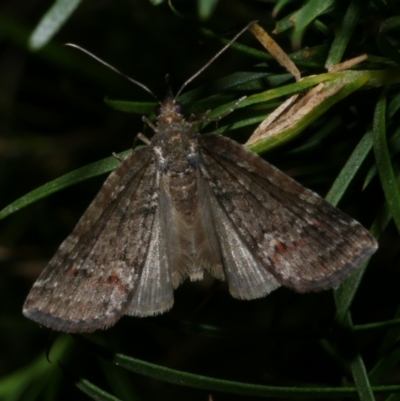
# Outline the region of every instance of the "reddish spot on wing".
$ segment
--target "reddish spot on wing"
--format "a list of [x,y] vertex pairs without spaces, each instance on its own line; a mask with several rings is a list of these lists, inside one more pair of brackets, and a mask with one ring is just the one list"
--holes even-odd
[[95,279],[90,281],[90,285],[97,286],[107,286],[113,288],[118,288],[119,291],[123,293],[127,290],[126,286],[122,283],[116,271],[113,271],[106,279],[100,278]]
[[107,282],[111,285],[115,285],[119,283],[120,281],[119,277],[117,273],[118,272],[113,271],[111,275],[107,278]]
[[273,260],[275,264],[279,264],[281,261],[280,255],[282,255],[286,253],[287,251],[287,246],[280,241],[279,240],[275,240],[275,252],[273,256]]
[[287,249],[286,245],[281,242],[277,240],[275,240],[275,248],[277,252],[277,253],[281,253],[282,254],[286,253]]
[[76,276],[77,274],[77,268],[76,270],[75,265],[73,265],[66,271],[66,275],[69,276]]
[[324,224],[321,220],[317,219],[314,219],[313,221],[315,226],[318,227],[323,227],[324,225]]

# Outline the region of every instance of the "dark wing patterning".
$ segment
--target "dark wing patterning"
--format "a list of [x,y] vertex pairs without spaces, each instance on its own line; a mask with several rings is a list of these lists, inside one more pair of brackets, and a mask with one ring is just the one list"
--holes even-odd
[[[306,189],[247,149],[227,138],[210,134],[199,137],[203,161],[202,174],[212,190],[214,197],[216,226],[225,226],[225,231],[230,230],[236,239],[232,246],[247,248],[247,252],[268,272],[281,284],[300,292],[321,290],[336,287],[376,250],[377,245],[370,233],[354,220],[311,191]],[[250,288],[243,288],[239,294],[231,290],[232,295],[241,298],[254,298],[264,295],[262,290],[258,291]],[[225,274],[230,288],[231,286],[229,274]],[[261,289],[260,279],[254,280]]]
[[128,309],[141,276],[143,264],[147,257],[151,236],[157,235],[157,230],[152,229],[157,213],[158,176],[155,163],[148,148],[134,151],[122,161],[121,165],[108,177],[99,193],[82,217],[71,234],[63,243],[32,288],[24,305],[24,315],[46,326],[59,330],[70,332],[92,331],[113,325]]

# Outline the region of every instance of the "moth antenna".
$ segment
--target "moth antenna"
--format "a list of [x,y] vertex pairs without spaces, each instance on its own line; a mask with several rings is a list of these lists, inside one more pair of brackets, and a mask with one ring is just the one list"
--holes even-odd
[[178,91],[175,97],[175,99],[179,96],[183,89],[208,67],[228,48],[232,45],[232,43],[236,41],[238,37],[244,33],[249,27],[257,21],[253,21],[249,23],[238,33],[217,53],[199,70],[186,81],[184,83]]
[[158,99],[154,93],[147,87],[143,84],[133,79],[119,70],[98,57],[93,54],[87,50],[75,44],[71,43],[66,43],[65,46],[76,48],[89,56],[105,66],[121,76],[140,87],[150,94],[158,101]]

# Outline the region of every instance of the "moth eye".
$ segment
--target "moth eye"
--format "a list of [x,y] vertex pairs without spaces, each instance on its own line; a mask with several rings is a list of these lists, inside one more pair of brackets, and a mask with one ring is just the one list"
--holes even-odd
[[175,105],[175,111],[179,114],[183,114],[184,112],[184,108],[182,104],[178,102],[176,102]]
[[155,107],[155,112],[156,116],[159,116],[161,113],[161,106],[160,104]]

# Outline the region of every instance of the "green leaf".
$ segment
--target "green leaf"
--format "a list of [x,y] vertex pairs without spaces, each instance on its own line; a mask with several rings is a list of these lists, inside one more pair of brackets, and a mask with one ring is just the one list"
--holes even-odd
[[[350,183],[359,169],[372,148],[373,143],[372,134],[371,132],[367,132],[363,137],[349,158],[333,184],[325,199],[335,206],[337,205],[344,194]],[[343,283],[334,293],[337,306],[336,321],[342,321],[346,316],[365,271],[368,261],[357,271],[357,272]]]
[[[338,289],[334,291],[336,306],[336,310],[335,321],[339,323],[345,319],[347,314],[363,276],[366,268],[369,262],[369,259],[360,267],[358,271],[342,283]],[[389,210],[387,203],[385,203],[379,212],[372,225],[370,231],[373,236],[378,239],[389,223],[392,217]]]
[[[0,212],[0,220],[17,211],[41,199],[59,191],[65,188],[88,179],[105,173],[111,171],[120,163],[116,158],[112,156],[75,170],[43,185],[30,192],[9,205]],[[117,156],[122,157],[126,156],[130,151],[130,150],[119,153]]]
[[294,14],[291,18],[295,26],[296,30],[302,30],[308,26],[311,22],[319,16],[325,13],[335,2],[335,0],[309,0],[306,5],[305,5]]
[[[292,139],[298,135],[307,127],[336,103],[360,88],[368,81],[368,76],[362,75],[350,82],[337,93],[331,97],[325,100],[298,121],[295,125],[282,130],[279,134],[260,141],[250,147],[250,149],[258,153],[264,152],[272,148],[280,145]],[[335,79],[327,83],[327,88],[337,85],[339,85],[343,82],[344,76]],[[308,82],[306,78],[300,82],[303,84]],[[321,74],[320,79],[322,75],[326,76],[330,74]],[[245,100],[250,100],[250,98]]]
[[92,399],[96,401],[121,401],[120,399],[112,395],[98,387],[86,379],[82,378],[75,382],[76,387],[77,387],[83,392],[89,396]]
[[[395,349],[388,354],[384,356],[376,363],[374,367],[371,371],[369,375],[371,383],[377,383],[381,382],[391,373],[396,369],[400,360],[400,349]],[[397,338],[397,343],[400,339],[400,338]]]
[[382,382],[391,373],[392,373],[397,366],[400,360],[400,349],[396,346],[400,340],[400,328],[398,324],[396,325],[400,320],[400,306],[399,306],[393,319],[387,322],[380,322],[377,324],[384,324],[386,323],[387,327],[394,327],[393,329],[388,331],[382,341],[378,351],[379,360],[375,364],[369,373],[369,379],[372,384]]
[[[357,331],[378,330],[380,330],[390,328],[395,328],[399,330],[400,330],[400,316],[398,312],[396,315],[398,317],[390,320],[376,322],[372,323],[362,324],[354,326],[354,330]],[[387,333],[391,333],[391,331]],[[393,340],[391,343],[393,344]]]
[[391,30],[400,30],[400,16],[395,16],[388,19],[382,23],[380,29],[377,40],[377,43],[380,49],[386,56],[390,58],[395,62],[400,65],[400,53],[398,47],[398,43],[394,44],[389,40],[387,33]]
[[385,401],[400,401],[400,395],[398,394],[393,394],[389,396]]
[[362,11],[365,6],[365,0],[351,0],[351,1],[343,17],[337,30],[336,31],[336,35],[332,43],[325,66],[328,70],[332,66],[340,63],[347,46],[351,39],[355,28],[361,15]]
[[132,382],[132,378],[130,372],[121,369],[111,364],[107,361],[103,359],[97,359],[97,363],[100,362],[100,367],[101,367],[105,378],[106,378],[109,385],[112,390],[113,394],[118,397],[125,401],[142,401],[142,397],[140,395],[140,390],[136,389],[136,385]]
[[144,115],[148,115],[152,113],[156,107],[157,103],[153,102],[139,102],[125,101],[109,99],[107,97],[104,101],[107,105],[115,110],[123,112]]
[[[34,55],[36,58],[47,61],[53,65],[79,74],[80,77],[98,84],[100,84],[104,87],[111,87],[115,86],[115,78],[110,74],[104,75],[100,68],[94,63],[89,63],[69,48],[51,42]],[[23,24],[14,21],[11,17],[0,14],[0,33],[3,38],[8,40],[20,47],[26,48],[30,33]]]
[[325,198],[329,202],[336,207],[337,205],[347,189],[352,180],[364,161],[367,156],[370,152],[372,148],[373,144],[372,132],[368,131],[363,137],[358,144],[342,169],[334,182]]
[[[391,158],[396,155],[400,152],[400,129],[398,126],[388,139],[388,145]],[[395,115],[400,109],[400,93],[396,93],[398,94],[394,94],[387,107],[387,116],[390,121],[395,117]],[[372,180],[377,174],[377,169],[375,163],[370,169],[367,174],[364,181],[363,188],[366,188]]]
[[[270,386],[260,385],[220,379],[181,371],[165,367],[117,353],[112,353],[108,350],[80,336],[74,336],[78,341],[86,346],[101,357],[105,358],[117,366],[142,375],[155,379],[182,386],[201,389],[209,391],[217,391],[232,394],[240,394],[250,396],[268,397],[289,398],[320,398],[353,397],[357,392],[356,387],[292,387]],[[372,391],[379,393],[385,393],[400,392],[400,386],[378,386],[372,387]],[[357,380],[361,379],[357,375]]]
[[274,17],[288,4],[294,1],[292,0],[278,0],[274,7],[272,14]]
[[400,191],[396,181],[396,177],[394,173],[387,144],[386,135],[386,99],[387,89],[385,89],[379,99],[374,114],[373,128],[374,150],[377,168],[385,196],[389,206],[390,211],[399,232],[400,232]]
[[29,40],[29,46],[31,50],[38,50],[47,44],[56,33],[57,33],[79,5],[82,0],[56,0],[52,7],[48,10],[34,30]]
[[206,85],[197,88],[187,92],[179,96],[179,101],[184,104],[190,104],[194,101],[198,101],[198,99],[204,99],[205,96],[215,96],[215,93],[221,92],[225,92],[238,87],[245,88],[247,84],[264,79],[266,79],[271,75],[267,72],[237,72],[230,75],[220,79],[214,81]]
[[197,2],[198,12],[200,19],[204,21],[208,19],[212,14],[218,3],[218,0],[198,0]]
[[273,33],[279,34],[293,27],[294,27],[298,30],[293,34],[297,41],[300,41],[304,30],[311,22],[317,23],[316,18],[327,11],[336,0],[327,0],[325,3],[325,0],[311,0],[304,6],[296,11],[289,14],[277,22]]
[[[33,361],[22,368],[1,378],[0,381],[0,399],[3,401],[19,400],[26,391],[34,384],[39,386],[38,391],[44,386],[49,378],[54,371],[55,366],[46,359],[44,353],[42,353]],[[70,337],[64,335],[57,338],[57,339],[52,346],[50,357],[53,360],[58,360],[70,351],[71,341]],[[32,391],[29,399],[33,401],[34,399]]]
[[353,347],[352,347],[355,354],[350,361],[350,366],[352,373],[354,382],[356,386],[358,394],[360,400],[365,401],[376,401],[371,387],[363,360],[358,350],[357,349],[356,342],[354,337],[352,320],[349,312],[346,317],[342,322],[342,326],[350,332],[351,337],[350,341]]

